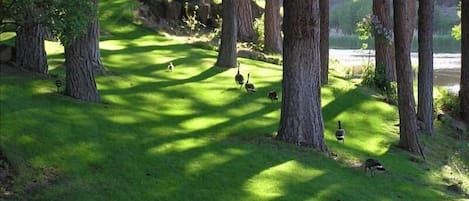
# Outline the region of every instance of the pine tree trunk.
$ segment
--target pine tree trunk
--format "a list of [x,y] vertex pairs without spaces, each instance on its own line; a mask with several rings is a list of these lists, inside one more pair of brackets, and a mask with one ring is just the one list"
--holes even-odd
[[326,153],[328,149],[324,141],[324,129],[323,120],[321,112],[320,85],[320,73],[321,69],[320,62],[320,21],[319,0],[289,0],[284,2],[284,44],[283,59],[284,63],[283,70],[283,83],[282,81],[283,92],[280,124],[278,134],[276,138],[291,143],[295,143],[299,145],[312,146],[316,149]]
[[266,0],[265,10],[264,35],[264,51],[267,53],[282,53],[282,45],[281,26],[281,22],[282,18],[280,14],[280,0]]
[[221,67],[236,67],[237,59],[237,50],[236,46],[237,38],[237,30],[236,7],[236,0],[223,0],[222,3],[223,10],[223,14],[222,19],[223,19],[221,41],[217,61],[215,65]]
[[424,127],[423,130],[424,131],[431,135],[433,132],[433,66],[433,42],[432,44],[433,36],[433,11],[434,9],[433,0],[419,0],[418,17],[418,48],[419,53],[418,82],[418,108],[417,117],[419,121],[423,122]]
[[459,91],[460,101],[460,111],[461,117],[465,123],[469,125],[469,0],[462,0],[461,9],[461,65],[462,63],[461,69],[460,92]]
[[92,31],[92,23],[89,24],[88,32],[76,38],[67,45],[65,47],[66,80],[66,86],[65,91],[66,95],[85,101],[92,102],[100,102],[100,98],[98,93],[94,76],[94,70],[96,62],[95,51],[96,53],[96,35],[90,34],[95,32]]
[[256,42],[257,40],[257,36],[254,30],[253,21],[252,11],[251,0],[237,0],[237,4],[238,28],[238,41],[243,42]]
[[[32,16],[32,12],[25,11],[23,16],[22,22],[20,26],[18,26],[16,33],[16,61],[17,65],[29,71],[36,72],[42,74],[48,74],[48,69],[47,58],[44,44],[45,36],[45,30],[42,25],[40,25],[39,21],[36,16]],[[26,8],[27,11],[30,8]]]
[[[395,81],[395,70],[394,55],[393,42],[390,43],[376,32],[374,37],[375,43],[375,77],[382,76],[378,73],[384,73],[387,82]],[[392,31],[392,25],[391,12],[392,6],[390,0],[373,0],[373,15],[376,16],[386,30]],[[388,85],[388,83],[381,83],[385,85]]]
[[[90,25],[88,29],[88,37],[90,37],[90,43],[89,43],[91,51],[90,52],[90,59],[92,63],[93,69],[96,74],[105,74],[106,71],[102,63],[100,53],[99,45],[100,35],[99,20],[98,13],[96,13],[96,16],[91,20]],[[94,4],[96,10],[98,10],[98,6],[99,0],[93,0],[93,4]]]
[[415,0],[394,0],[394,24],[395,44],[396,66],[396,70],[398,90],[398,106],[400,122],[400,139],[399,143],[400,147],[412,153],[422,154],[419,143],[417,129],[417,122],[415,108],[415,102],[413,92],[413,80],[410,53],[414,26],[415,8]]
[[320,12],[320,46],[321,68],[321,84],[323,85],[328,84],[328,80],[329,58],[329,0],[319,0]]

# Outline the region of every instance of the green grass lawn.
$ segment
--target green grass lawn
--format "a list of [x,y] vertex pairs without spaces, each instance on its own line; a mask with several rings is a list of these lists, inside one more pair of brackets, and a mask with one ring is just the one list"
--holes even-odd
[[[103,104],[94,104],[78,101],[56,93],[55,80],[25,73],[2,73],[0,77],[0,145],[18,171],[13,200],[83,201],[94,200],[189,200],[254,200],[410,200],[463,200],[461,196],[447,192],[442,180],[445,175],[444,163],[437,159],[448,157],[464,158],[452,153],[438,153],[439,150],[463,150],[459,155],[468,153],[467,147],[443,135],[432,138],[423,137],[426,146],[440,147],[429,153],[429,161],[424,163],[411,162],[410,155],[392,146],[398,143],[396,108],[380,101],[367,90],[355,85],[354,81],[331,75],[330,84],[321,90],[327,145],[338,157],[333,159],[311,149],[283,143],[272,139],[277,130],[280,113],[280,102],[271,102],[267,97],[268,90],[281,90],[281,66],[240,58],[242,74],[251,73],[251,80],[259,90],[252,95],[237,87],[234,80],[236,69],[214,68],[217,52],[198,49],[133,24],[119,17],[119,8],[134,8],[133,4],[126,1],[102,1],[101,17],[103,28],[108,32],[101,39],[101,52],[105,67],[113,73],[96,78]],[[60,44],[47,42],[47,49],[51,73],[64,78],[63,53]],[[389,170],[374,177],[366,176],[360,164],[368,157],[378,158]],[[347,133],[345,144],[336,142],[334,135],[337,120],[342,121]],[[165,68],[169,62],[174,62],[175,70],[169,73]]]

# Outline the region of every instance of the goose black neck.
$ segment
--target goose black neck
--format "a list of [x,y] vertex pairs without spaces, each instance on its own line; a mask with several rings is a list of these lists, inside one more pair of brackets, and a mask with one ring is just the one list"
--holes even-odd
[[338,122],[339,129],[343,129],[341,127],[341,121],[338,121]]

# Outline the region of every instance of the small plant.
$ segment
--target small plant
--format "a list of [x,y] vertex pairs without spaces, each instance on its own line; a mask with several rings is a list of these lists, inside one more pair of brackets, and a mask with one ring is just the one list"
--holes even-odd
[[259,18],[255,19],[254,24],[254,29],[258,38],[258,39],[257,43],[252,44],[255,46],[253,48],[258,50],[261,51],[264,49],[264,45],[265,41],[264,36],[264,18],[265,18],[264,14]]
[[455,114],[459,113],[460,108],[459,107],[459,99],[457,94],[452,93],[447,89],[439,87],[437,90],[438,94],[435,98],[435,107],[439,110],[445,113]]
[[373,65],[365,65],[363,69],[362,80],[362,84],[369,87],[373,88],[375,87],[374,78],[374,70]]
[[205,25],[201,23],[201,22],[197,20],[197,12],[199,8],[198,4],[194,6],[194,10],[191,15],[188,2],[185,2],[185,6],[184,7],[186,16],[183,20],[186,25],[189,29],[190,30],[190,34],[193,35],[193,33],[200,30],[200,27],[204,27]]

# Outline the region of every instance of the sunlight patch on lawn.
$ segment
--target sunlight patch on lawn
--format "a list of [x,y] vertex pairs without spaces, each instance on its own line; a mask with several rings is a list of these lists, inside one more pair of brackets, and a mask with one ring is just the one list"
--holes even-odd
[[226,117],[222,117],[206,116],[208,117],[203,117],[193,118],[185,121],[181,123],[181,126],[186,129],[195,131],[198,130],[207,129],[216,125],[219,124],[229,121],[230,119]]
[[154,147],[148,150],[149,155],[150,154],[155,155],[167,154],[175,152],[181,152],[197,148],[204,147],[211,143],[211,139],[197,138],[186,138],[188,139],[183,139],[170,142]]
[[260,197],[266,200],[269,199],[274,199],[286,195],[286,190],[290,184],[304,183],[325,174],[325,172],[320,170],[315,169],[310,167],[306,167],[300,163],[293,160],[291,160],[278,165],[267,169],[261,172],[248,180],[244,185],[244,190],[253,194],[257,197]]
[[47,50],[47,54],[50,55],[59,54],[64,52],[64,48],[60,42],[51,41],[47,41],[46,39],[45,44],[45,49]]
[[100,49],[107,50],[121,50],[126,48],[127,44],[128,43],[125,43],[121,40],[109,40],[105,41],[101,41],[99,45],[100,45]]
[[215,167],[225,163],[236,157],[248,154],[248,152],[244,150],[231,148],[225,151],[229,154],[223,153],[224,154],[210,152],[202,154],[202,155],[189,161],[186,167],[186,172],[189,174],[196,174],[200,172],[205,172],[210,171],[210,170],[215,168]]

